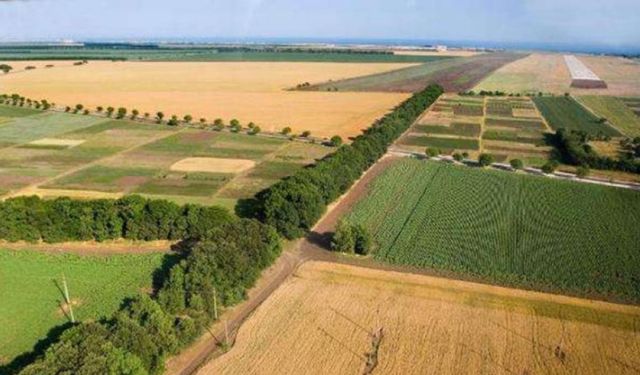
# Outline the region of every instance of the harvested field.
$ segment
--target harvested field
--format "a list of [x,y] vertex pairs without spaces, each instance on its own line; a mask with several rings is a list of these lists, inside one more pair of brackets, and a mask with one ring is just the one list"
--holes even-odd
[[311,86],[308,90],[324,91],[328,90],[349,91],[385,92],[417,92],[433,82],[441,85],[449,92],[458,92],[470,89],[485,77],[504,65],[524,57],[525,55],[510,53],[488,53],[470,57],[453,59],[427,63],[419,66],[394,71],[338,81],[328,82],[322,84]]
[[181,116],[189,114],[196,118],[204,117],[211,121],[217,117],[229,121],[235,118],[246,124],[251,121],[260,126],[263,131],[277,131],[289,125],[296,134],[306,130],[319,137],[328,137],[338,134],[345,138],[354,136],[407,97],[407,94],[359,93],[330,93],[289,91],[285,90],[305,82],[321,82],[389,71],[411,66],[411,64],[378,63],[307,63],[261,62],[196,63],[188,62],[119,62],[93,61],[87,65],[66,69],[40,69],[22,74],[11,74],[0,77],[3,89],[29,97],[46,98],[61,105],[83,104],[87,107],[105,106],[136,108],[142,113],[162,111],[169,116],[173,114]]
[[562,97],[538,97],[534,98],[534,102],[550,126],[556,130],[562,128],[569,130],[577,130],[586,132],[593,135],[602,134],[612,136],[619,136],[620,134],[617,130],[605,123],[600,122],[597,117],[588,111],[573,98],[564,96]]
[[200,157],[193,157],[189,158],[183,159],[173,164],[169,169],[173,171],[192,172],[228,173],[239,173],[254,167],[256,163],[252,160],[240,159],[227,159]]
[[520,287],[635,302],[640,301],[640,291],[636,282],[640,276],[640,256],[637,245],[640,240],[640,192],[491,170],[476,169],[426,161],[404,159],[390,167],[372,183],[370,191],[345,218],[350,222],[363,224],[372,234],[377,247],[373,257],[383,261],[434,269],[477,277],[488,282],[505,284]]
[[607,88],[607,84],[603,81],[581,61],[575,55],[565,55],[564,58],[571,75],[572,79],[571,87],[587,89]]
[[64,139],[48,138],[44,138],[28,143],[29,145],[42,146],[50,146],[66,148],[77,146],[85,142],[85,140]]
[[598,115],[598,116],[606,118],[608,122],[626,136],[631,137],[640,136],[640,118],[620,99],[615,97],[601,96],[582,96],[577,98],[578,101]]
[[261,305],[241,327],[234,346],[225,354],[207,364],[197,374],[244,374],[273,373],[290,374],[301,373],[362,374],[365,367],[365,355],[372,351],[372,333],[383,329],[374,374],[562,374],[566,373],[593,374],[633,374],[640,345],[640,338],[634,326],[640,315],[639,308],[502,288],[459,281],[318,262],[307,262]]
[[473,51],[469,50],[457,50],[435,51],[413,50],[394,50],[393,53],[394,55],[407,56],[424,56],[457,57],[469,57],[478,55],[484,53],[484,52]]

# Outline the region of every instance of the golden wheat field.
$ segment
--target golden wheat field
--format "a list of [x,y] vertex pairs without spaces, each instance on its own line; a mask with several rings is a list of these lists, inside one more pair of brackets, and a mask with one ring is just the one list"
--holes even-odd
[[[254,122],[264,130],[276,131],[288,126],[298,133],[307,130],[316,136],[327,137],[338,134],[344,137],[356,135],[379,117],[407,98],[407,94],[379,93],[302,92],[285,90],[305,82],[314,83],[382,72],[407,67],[413,64],[375,63],[301,63],[279,62],[133,62],[92,61],[80,66],[59,66],[9,74],[0,77],[2,92],[16,93],[37,99],[45,98],[59,105],[74,106],[79,103],[92,109],[97,106],[134,109],[154,115],[159,111],[181,117],[189,113],[196,120],[203,117],[210,121],[219,117],[228,122],[235,117],[243,123]],[[39,61],[33,65],[43,65]]]
[[413,275],[319,262],[310,262],[305,264],[266,301],[241,328],[234,346],[229,352],[209,362],[198,374],[268,374],[320,373],[361,374],[365,367],[366,353],[372,352],[372,332],[382,329],[383,336],[379,347],[376,374],[633,374],[640,366],[640,308],[545,294],[417,275]]

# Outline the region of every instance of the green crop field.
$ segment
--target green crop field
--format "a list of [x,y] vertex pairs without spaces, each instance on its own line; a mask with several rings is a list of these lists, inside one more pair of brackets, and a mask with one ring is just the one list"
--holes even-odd
[[479,137],[481,130],[480,124],[457,122],[452,122],[449,126],[431,125],[425,125],[419,124],[414,126],[412,130],[417,133],[436,134],[442,134],[463,136],[472,137]]
[[640,230],[640,192],[498,171],[477,169],[405,158],[396,162],[372,183],[370,191],[345,218],[349,221],[363,224],[372,232],[377,248],[373,256],[382,261],[436,269],[473,276],[488,281],[523,287],[615,298],[640,303]]
[[10,106],[0,104],[0,118],[13,118],[27,116],[39,113],[41,113],[41,111],[33,109],[20,107]]
[[32,349],[37,342],[46,338],[49,331],[70,321],[60,304],[64,302],[62,290],[62,274],[66,278],[75,318],[83,321],[108,316],[119,307],[125,297],[137,295],[140,291],[151,291],[153,274],[162,264],[166,256],[162,254],[97,256],[82,256],[66,254],[49,254],[30,251],[0,250],[0,313],[0,365],[9,362],[17,356]]
[[432,147],[447,150],[475,150],[479,149],[479,143],[477,139],[453,138],[443,138],[428,136],[413,136],[409,135],[401,139],[400,143],[405,145],[412,146]]
[[619,136],[620,134],[617,130],[606,124],[600,122],[598,118],[588,111],[571,97],[535,97],[534,102],[551,127],[556,130],[562,128],[573,130],[583,131],[595,135],[600,134],[612,136]]
[[640,136],[640,119],[620,98],[605,96],[583,96],[578,98],[578,100],[593,111],[599,116],[606,118],[613,126],[626,135],[630,137],[635,137]]

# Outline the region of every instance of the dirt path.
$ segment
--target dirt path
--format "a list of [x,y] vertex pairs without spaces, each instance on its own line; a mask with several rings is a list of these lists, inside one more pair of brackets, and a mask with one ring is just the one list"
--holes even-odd
[[70,175],[77,172],[99,164],[106,161],[113,159],[125,153],[154,142],[174,135],[188,129],[188,127],[184,127],[174,131],[162,132],[146,139],[142,142],[105,157],[97,159],[88,163],[80,165],[65,171],[57,175],[29,185],[15,191],[10,192],[1,198],[2,200],[13,197],[29,195],[38,195],[40,187],[56,180]]
[[47,243],[31,243],[22,241],[14,242],[0,241],[0,249],[15,250],[26,250],[47,252],[54,253],[72,253],[78,255],[113,255],[136,254],[162,253],[170,251],[175,243],[163,240],[153,241],[114,240],[101,242],[92,241],[72,242],[67,242],[51,244]]

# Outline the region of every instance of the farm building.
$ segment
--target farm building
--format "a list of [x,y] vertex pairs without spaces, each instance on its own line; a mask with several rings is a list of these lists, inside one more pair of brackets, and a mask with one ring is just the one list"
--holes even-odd
[[588,89],[603,88],[607,88],[607,84],[602,80],[580,60],[575,55],[565,55],[564,58],[571,75],[572,79],[571,87],[578,88]]

